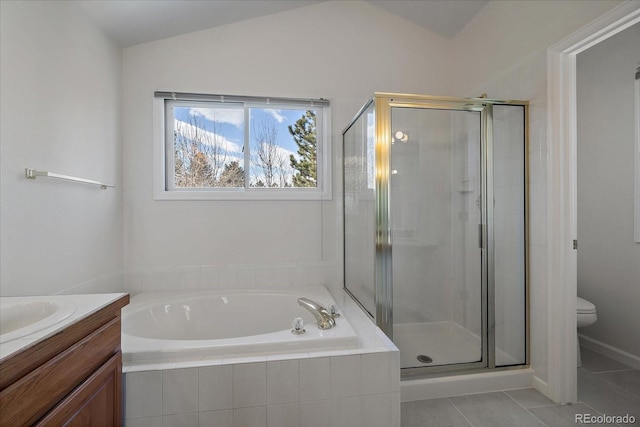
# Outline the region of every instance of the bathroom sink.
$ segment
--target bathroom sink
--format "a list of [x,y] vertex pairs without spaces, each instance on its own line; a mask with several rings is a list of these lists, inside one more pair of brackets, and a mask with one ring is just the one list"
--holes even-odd
[[56,297],[0,297],[0,343],[2,343],[26,336],[54,325],[67,318],[75,312],[76,306],[72,303],[62,298]]

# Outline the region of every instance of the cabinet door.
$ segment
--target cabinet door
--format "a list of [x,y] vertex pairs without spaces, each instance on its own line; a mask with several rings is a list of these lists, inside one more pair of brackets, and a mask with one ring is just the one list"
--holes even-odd
[[84,427],[88,426],[101,427],[120,426],[122,421],[121,404],[121,352],[118,352],[52,410],[36,425],[41,426],[73,426]]

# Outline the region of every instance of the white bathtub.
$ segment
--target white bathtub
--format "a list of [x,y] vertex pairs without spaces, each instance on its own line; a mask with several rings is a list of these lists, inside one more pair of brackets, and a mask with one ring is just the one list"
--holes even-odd
[[[334,328],[320,331],[312,314],[297,304],[298,297],[306,297],[326,306],[335,302],[325,287],[319,286],[288,290],[227,290],[213,291],[142,293],[131,298],[131,303],[122,310],[122,341],[123,361],[125,366],[142,364],[228,358],[249,355],[271,355],[326,350],[356,348],[359,342],[357,335],[345,317],[338,317]],[[291,333],[292,320],[300,316],[304,321],[306,333],[297,335]]]

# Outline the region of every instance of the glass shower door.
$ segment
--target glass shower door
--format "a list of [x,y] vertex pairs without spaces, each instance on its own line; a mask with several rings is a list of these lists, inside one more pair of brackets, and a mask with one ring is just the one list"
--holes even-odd
[[376,308],[374,269],[375,255],[375,210],[374,147],[375,143],[374,126],[374,104],[371,102],[366,106],[358,117],[343,134],[344,158],[343,168],[344,184],[343,193],[344,211],[344,279],[345,287],[371,316],[375,316]]
[[529,349],[527,223],[527,184],[528,105],[527,101],[505,101],[482,98],[467,99],[421,95],[376,93],[343,132],[344,152],[344,287],[399,348],[403,377],[472,368],[481,370],[529,364]]
[[482,302],[486,299],[485,258],[479,242],[483,217],[482,183],[484,179],[481,136],[482,108],[464,110],[403,107],[392,107],[391,112],[391,179],[389,191],[392,256],[393,305],[393,340],[400,350],[402,368],[461,364],[486,367],[486,308]]

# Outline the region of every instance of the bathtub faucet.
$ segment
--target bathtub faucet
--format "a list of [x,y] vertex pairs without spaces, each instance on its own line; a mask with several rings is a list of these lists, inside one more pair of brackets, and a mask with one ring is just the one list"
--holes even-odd
[[315,302],[309,299],[303,297],[298,299],[298,304],[306,309],[312,313],[315,318],[317,322],[318,328],[323,329],[329,329],[335,327],[335,321],[333,317],[326,308]]

